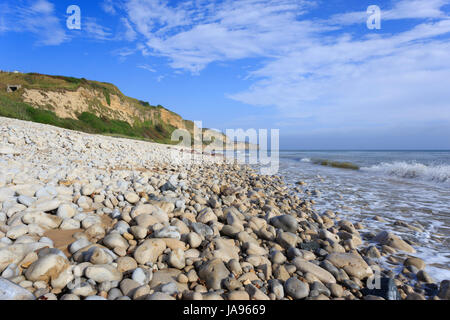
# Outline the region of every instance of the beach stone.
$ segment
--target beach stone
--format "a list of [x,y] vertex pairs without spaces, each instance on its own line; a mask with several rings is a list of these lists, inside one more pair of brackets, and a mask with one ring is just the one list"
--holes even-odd
[[0,278],[0,300],[35,300],[35,296],[29,291],[9,280],[4,278]]
[[258,245],[253,242],[245,242],[243,245],[243,247],[248,255],[266,255],[268,254],[267,250]]
[[89,279],[91,279],[99,283],[109,281],[121,281],[122,279],[122,273],[117,270],[118,269],[110,265],[104,264],[106,265],[97,265],[86,268],[85,272],[85,276]]
[[201,237],[196,233],[195,232],[191,232],[187,235],[186,240],[188,244],[189,244],[191,248],[197,248],[201,245],[202,241]]
[[80,238],[69,245],[69,252],[72,254],[92,244],[90,241],[85,238]]
[[320,244],[318,242],[312,241],[310,242],[304,242],[299,244],[300,249],[307,251],[311,251],[313,252],[320,249]]
[[183,269],[185,266],[185,262],[184,251],[181,249],[175,249],[174,251],[173,249],[169,255],[168,262],[172,267],[179,269]]
[[139,226],[135,226],[131,227],[131,232],[137,240],[138,239],[143,239],[147,236],[148,230],[149,229]]
[[383,245],[386,245],[395,249],[401,250],[410,253],[414,253],[417,251],[398,236],[392,233],[390,233],[386,231],[382,231],[375,237],[374,241],[375,241]]
[[408,294],[405,300],[426,300],[426,298],[421,294],[414,292],[412,292]]
[[302,258],[298,257],[291,262],[296,266],[297,270],[298,270],[304,273],[308,272],[312,274],[323,283],[336,283],[336,280],[333,275],[326,270]]
[[84,300],[88,300],[99,301],[107,300],[107,299],[101,296],[93,295],[94,296],[89,296],[84,299]]
[[176,284],[172,282],[170,282],[161,286],[160,291],[171,296],[177,294],[178,292],[178,288]]
[[152,294],[151,294],[146,297],[146,300],[176,300],[175,298],[165,293],[160,292],[156,292]]
[[309,293],[309,285],[297,279],[298,278],[291,277],[285,282],[284,287],[286,294],[296,300],[302,299],[308,297]]
[[6,234],[6,236],[10,239],[14,240],[28,233],[28,229],[29,229],[27,225],[19,225],[9,229]]
[[228,262],[232,259],[239,260],[239,248],[235,246],[234,240],[230,239],[220,238],[214,238],[213,241],[214,244],[216,249],[212,253],[214,257],[220,259],[225,262],[227,263]]
[[101,248],[95,247],[97,248],[94,248],[89,260],[92,264],[102,265],[103,264],[108,264],[112,263],[113,259],[113,257],[107,253]]
[[288,249],[291,247],[296,247],[297,243],[299,242],[299,238],[293,233],[289,232],[280,232],[277,237],[277,241],[283,248]]
[[422,259],[415,257],[410,256],[404,261],[404,265],[407,266],[413,266],[420,270],[421,270],[425,269],[426,265],[424,261]]
[[229,292],[227,296],[228,300],[250,300],[250,296],[249,295],[246,291],[240,290],[234,290],[230,292]]
[[217,216],[216,216],[211,208],[207,207],[206,207],[198,213],[196,220],[201,223],[207,224],[210,222],[217,222],[218,220]]
[[41,202],[37,201],[33,204],[35,204],[34,208],[38,211],[41,211],[46,212],[55,210],[59,207],[60,203],[60,201],[56,199],[52,199],[54,200],[45,201]]
[[147,276],[142,268],[137,268],[133,271],[132,278],[132,279],[141,285],[147,284]]
[[328,297],[332,296],[331,295],[331,291],[322,283],[318,281],[314,281],[310,288],[310,296],[318,296],[322,294]]
[[59,299],[62,300],[80,300],[80,297],[76,296],[78,295],[72,294],[65,294]]
[[35,224],[40,226],[46,229],[53,229],[58,228],[62,221],[60,217],[49,214],[47,214],[43,212],[38,212],[34,211],[32,212],[28,212],[23,215],[22,220],[25,224]]
[[58,254],[49,254],[38,258],[38,260],[31,264],[25,273],[26,278],[31,281],[44,281],[48,282],[52,279],[57,279],[60,274],[69,267],[69,261]]
[[104,245],[110,249],[113,249],[117,247],[127,249],[129,245],[127,240],[124,239],[120,234],[116,232],[111,232],[113,233],[108,234],[102,241]]
[[298,223],[296,219],[293,216],[289,215],[281,215],[283,216],[278,216],[271,219],[270,222],[274,227],[282,229],[284,231],[294,233],[297,231],[298,227]]
[[375,246],[370,246],[367,251],[366,254],[366,256],[370,258],[377,259],[381,258],[381,255],[377,247]]
[[287,259],[286,258],[279,250],[272,250],[270,254],[270,258],[273,264],[281,264],[285,263]]
[[132,279],[124,278],[120,283],[120,289],[121,291],[124,295],[129,297],[132,298],[136,291],[141,285],[141,284]]
[[205,238],[209,236],[213,236],[214,234],[213,230],[207,225],[202,223],[197,223],[197,222],[195,223],[191,223],[191,227],[193,231],[202,237]]
[[134,257],[139,264],[145,264],[149,262],[155,263],[157,259],[163,252],[166,248],[166,245],[164,241],[160,239],[148,239],[143,242],[134,252]]
[[24,195],[20,195],[17,199],[17,201],[21,204],[25,205],[27,207],[32,207],[35,202],[37,200],[29,196]]
[[81,189],[81,194],[84,196],[88,196],[94,193],[95,191],[95,187],[91,184],[86,184],[88,185],[84,185]]
[[419,270],[417,273],[417,277],[420,281],[431,284],[435,282],[434,281],[428,273],[424,270]]
[[439,298],[445,300],[450,300],[450,280],[445,280],[440,283],[440,286],[438,296]]
[[63,219],[69,219],[75,216],[76,212],[76,210],[73,205],[69,204],[60,204],[57,211],[57,216],[58,216]]
[[71,294],[73,294],[79,296],[85,297],[89,296],[97,294],[96,293],[96,291],[90,283],[86,281],[82,281],[80,284],[77,280],[76,283],[77,284],[73,286],[71,290]]
[[330,253],[325,259],[330,262],[338,268],[342,268],[348,275],[355,277],[359,279],[363,279],[372,275],[373,272],[364,260],[358,255],[350,253]]
[[118,271],[123,273],[129,271],[136,269],[138,265],[137,264],[136,260],[131,257],[125,256],[123,257],[121,257],[116,260],[117,266]]
[[72,219],[65,219],[61,224],[59,227],[59,229],[64,230],[75,230],[80,229],[81,225],[80,221],[79,221]]
[[252,300],[270,300],[270,298],[264,293],[262,291],[252,284],[249,284],[245,286],[246,293],[247,292]]
[[330,283],[326,285],[328,287],[330,291],[332,296],[338,298],[342,297],[344,292],[344,290],[342,286],[338,284],[334,283]]
[[93,200],[90,198],[85,196],[81,196],[77,201],[77,205],[81,208],[85,210],[87,210],[91,208],[93,203]]
[[200,267],[198,274],[200,278],[206,282],[206,286],[210,289],[218,290],[221,289],[221,281],[228,277],[230,273],[226,267],[222,260],[216,258],[212,260],[207,262]]
[[156,231],[154,234],[154,237],[157,238],[170,238],[179,240],[181,239],[181,235],[176,227],[172,226],[168,226]]
[[135,221],[137,225],[143,228],[147,229],[152,226],[160,222],[159,221],[159,220],[153,216],[149,214],[141,214],[134,218]]
[[163,285],[169,283],[175,283],[178,289],[178,292],[183,292],[183,291],[188,289],[188,288],[187,284],[178,282],[177,280],[179,275],[181,274],[181,271],[177,269],[173,268],[169,268],[165,269],[159,270],[153,273],[153,277],[151,281],[150,282],[150,287],[155,290],[157,291]]
[[280,281],[275,279],[276,280],[270,280],[269,283],[269,287],[271,291],[272,292],[273,292],[278,300],[280,300],[284,298],[284,288]]
[[138,195],[133,192],[128,192],[126,193],[125,194],[125,198],[129,203],[133,204],[137,203],[140,199]]

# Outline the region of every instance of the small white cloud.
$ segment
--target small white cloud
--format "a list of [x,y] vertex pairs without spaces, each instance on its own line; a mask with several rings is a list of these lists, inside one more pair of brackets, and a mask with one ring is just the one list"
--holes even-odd
[[128,19],[123,17],[119,20],[121,21],[122,30],[119,32],[118,39],[122,39],[131,42],[137,39],[137,34],[131,25]]
[[145,64],[142,65],[138,65],[138,68],[140,68],[148,71],[153,73],[158,72],[149,65]]
[[104,0],[101,4],[101,8],[102,8],[104,12],[114,15],[116,14],[116,11],[114,2],[111,0]]
[[[450,4],[450,0],[400,0],[402,1],[393,2],[393,6],[391,9],[381,8],[381,14],[383,22],[384,21],[406,19],[416,19],[439,18],[444,18],[446,15],[442,8],[445,4]],[[337,14],[330,18],[327,22],[331,24],[346,25],[361,23],[365,23],[368,17],[367,13],[364,9],[364,11],[344,13],[345,14]]]
[[95,18],[90,17],[86,17],[82,23],[82,30],[87,36],[87,37],[98,40],[113,40],[112,34],[109,28],[103,26],[99,24]]

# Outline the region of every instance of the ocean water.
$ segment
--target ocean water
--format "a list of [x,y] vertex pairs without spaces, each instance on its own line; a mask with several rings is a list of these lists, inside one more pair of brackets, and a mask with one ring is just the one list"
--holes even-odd
[[[366,228],[361,232],[370,231],[378,232],[384,230],[392,232],[411,242],[417,251],[414,255],[423,259],[427,264],[426,272],[438,282],[450,278],[450,151],[279,151],[279,173],[293,187],[297,181],[303,181],[307,184],[300,187],[305,191],[319,190],[320,194],[311,196],[316,202],[315,207],[320,213],[328,209],[339,213],[339,217],[355,222],[361,222]],[[398,226],[398,220],[423,229],[421,232]],[[382,217],[387,222],[379,222],[373,219],[376,215]]]

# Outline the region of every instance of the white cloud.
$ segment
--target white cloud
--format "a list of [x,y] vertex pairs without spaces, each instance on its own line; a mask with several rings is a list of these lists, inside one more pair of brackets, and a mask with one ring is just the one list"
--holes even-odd
[[115,15],[117,12],[115,8],[115,5],[113,1],[111,0],[104,0],[101,4],[101,8],[102,8],[104,12]]
[[59,17],[57,17],[53,4],[46,0],[30,1],[18,1],[14,3],[4,3],[0,5],[0,32],[27,32],[33,34],[37,39],[36,44],[41,45],[58,45],[68,40],[63,24]]
[[[450,3],[449,0],[403,0],[399,1],[392,1],[393,7],[389,9],[381,7],[381,15],[382,21],[405,19],[416,19],[439,18],[443,18],[447,15],[441,8],[445,5]],[[364,11],[344,13],[334,15],[327,23],[342,25],[348,24],[363,23],[367,20],[368,15],[365,9]]]
[[148,71],[153,73],[157,72],[156,70],[149,65],[145,64],[141,65],[137,65],[139,66],[137,67]]
[[127,18],[122,17],[120,20],[121,22],[122,30],[119,32],[118,39],[122,39],[131,42],[137,39],[137,34],[131,25]]
[[[382,20],[416,19],[415,24],[406,31],[389,33],[370,33],[357,37],[343,32],[349,24],[366,23],[367,15],[365,11],[334,15],[328,19],[305,19],[304,14],[315,5],[315,1],[273,0],[249,0],[213,2],[189,2],[172,8],[165,2],[154,0],[129,0],[126,5],[127,17],[138,33],[146,39],[146,53],[167,57],[172,68],[198,73],[211,62],[234,61],[245,58],[258,58],[262,66],[257,66],[245,79],[254,82],[247,90],[228,95],[232,99],[254,106],[276,106],[278,112],[276,116],[278,123],[297,131],[300,125],[305,128],[320,127],[336,130],[341,126],[351,128],[392,126],[428,122],[438,119],[450,122],[450,113],[448,103],[450,95],[446,85],[450,76],[450,40],[450,18],[443,8],[450,0],[412,0],[392,1],[390,7],[382,9]],[[331,37],[328,31],[341,31],[340,35]]]
[[85,32],[85,35],[90,38],[98,40],[112,40],[112,34],[109,28],[107,28],[99,24],[95,18],[90,17],[86,17],[82,23],[82,31]]
[[234,60],[248,57],[275,56],[281,51],[290,51],[289,43],[304,41],[306,34],[319,30],[319,26],[307,21],[303,22],[297,20],[313,2],[309,1],[287,0],[245,0],[235,1],[227,0],[220,3],[211,2],[206,6],[198,6],[193,2],[187,2],[175,7],[170,7],[160,0],[130,0],[126,6],[129,19],[134,25],[137,31],[147,39],[146,44],[154,54],[170,58],[172,67],[197,73],[210,63],[216,61]]

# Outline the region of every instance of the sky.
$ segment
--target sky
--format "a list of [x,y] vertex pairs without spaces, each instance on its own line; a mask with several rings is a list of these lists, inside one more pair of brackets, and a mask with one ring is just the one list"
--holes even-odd
[[[280,129],[280,148],[286,149],[450,149],[450,0],[199,0],[181,1],[133,0],[67,1],[63,0],[11,1],[0,0],[0,69],[79,77],[113,83],[126,95],[155,104],[160,104],[188,119],[203,122],[203,126],[220,130],[231,129]],[[73,4],[80,8],[80,29],[73,29],[73,10],[67,10]],[[368,11],[369,5],[380,8],[380,28],[374,28],[374,11]]]

